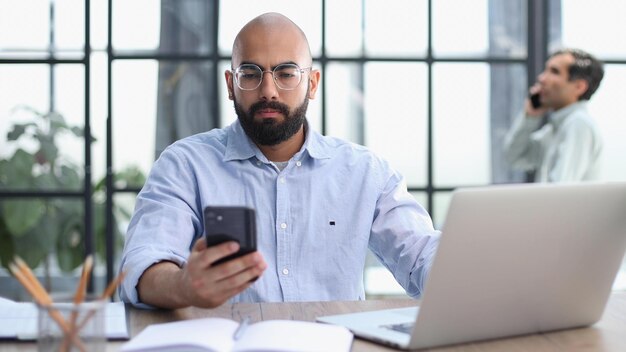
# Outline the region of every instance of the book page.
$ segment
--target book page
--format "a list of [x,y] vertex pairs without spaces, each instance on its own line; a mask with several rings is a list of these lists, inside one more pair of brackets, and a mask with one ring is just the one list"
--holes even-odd
[[252,324],[245,331],[242,337],[236,341],[235,351],[350,351],[353,339],[353,335],[349,330],[344,327],[334,325],[300,321],[280,320],[270,320]]
[[232,351],[233,343],[232,337],[239,324],[231,320],[219,318],[205,318],[203,319],[196,319],[150,325],[127,343],[122,346],[121,352],[156,351]]

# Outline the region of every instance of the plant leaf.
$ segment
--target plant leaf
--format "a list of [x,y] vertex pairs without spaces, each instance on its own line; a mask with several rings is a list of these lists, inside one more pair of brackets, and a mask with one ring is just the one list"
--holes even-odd
[[40,148],[38,152],[42,154],[47,162],[51,163],[55,162],[58,156],[58,149],[52,140],[48,138],[40,137]]
[[60,184],[67,188],[74,189],[78,189],[82,187],[82,178],[77,171],[77,167],[73,168],[66,165],[61,165],[61,173],[59,178]]
[[55,130],[62,129],[69,129],[69,127],[66,122],[64,117],[60,114],[58,112],[52,111],[44,115],[44,117],[49,119],[51,129]]
[[9,161],[2,159],[0,159],[0,186],[5,186],[2,188],[6,188],[6,186],[9,186],[9,180],[12,180],[9,176],[9,171],[10,173],[11,169]]
[[36,226],[41,219],[46,209],[43,201],[38,199],[12,199],[3,201],[2,206],[2,213],[6,227],[9,232],[13,237],[18,238],[24,235],[29,230]]
[[38,225],[29,231],[23,236],[18,238],[14,238],[15,248],[15,253],[21,257],[31,268],[35,268],[40,265],[41,261],[45,259],[51,252],[53,242],[55,238],[54,226],[47,221],[41,221]]
[[79,266],[84,258],[84,227],[80,217],[73,217],[68,219],[58,237],[56,249],[58,265],[64,271],[70,271]]
[[106,258],[106,235],[105,212],[105,207],[103,203],[94,203],[93,212],[94,227],[95,245],[95,251],[97,255],[101,258]]
[[83,137],[84,135],[84,129],[77,126],[73,126],[75,127],[71,127],[71,129],[70,129],[73,134],[78,137]]
[[18,139],[25,133],[28,126],[33,126],[36,124],[32,123],[27,123],[25,124],[15,124],[14,123],[13,128],[7,135],[7,141],[15,141]]
[[0,243],[2,244],[0,247],[0,261],[3,267],[8,268],[9,263],[12,262],[15,255],[15,250],[14,241],[7,229],[2,216],[0,216]]
[[133,187],[142,187],[145,182],[145,176],[139,168],[135,166],[128,166],[119,172],[115,174],[115,181],[116,187],[120,188]]
[[33,182],[32,170],[35,163],[35,159],[33,155],[27,152],[22,149],[18,149],[10,159],[8,159],[8,164],[5,171],[6,171],[5,177],[11,182],[10,187],[17,188],[31,186]]
[[37,176],[36,176],[34,181],[37,188],[42,189],[53,189],[58,188],[59,183],[56,177],[53,175],[49,173],[43,173]]

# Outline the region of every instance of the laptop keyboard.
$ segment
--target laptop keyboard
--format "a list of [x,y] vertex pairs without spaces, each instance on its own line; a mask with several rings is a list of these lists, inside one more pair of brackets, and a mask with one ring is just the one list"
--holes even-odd
[[414,323],[415,322],[410,322],[408,323],[407,323],[383,325],[380,327],[385,328],[391,330],[397,331],[402,333],[411,334],[413,329]]

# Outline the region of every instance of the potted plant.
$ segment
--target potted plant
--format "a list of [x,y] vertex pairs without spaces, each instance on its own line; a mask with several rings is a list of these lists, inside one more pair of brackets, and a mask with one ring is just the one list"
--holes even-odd
[[[0,261],[5,268],[15,255],[22,257],[33,268],[43,263],[46,277],[49,277],[50,263],[53,257],[62,271],[68,272],[79,266],[84,261],[84,208],[82,198],[56,198],[13,198],[3,199],[0,203]],[[82,167],[60,153],[57,143],[60,136],[69,134],[77,138],[84,138],[84,130],[77,126],[70,126],[58,112],[42,113],[29,107],[21,106],[15,109],[26,111],[33,117],[31,121],[13,124],[7,135],[8,148],[13,150],[9,156],[0,159],[0,188],[7,190],[79,190],[83,187],[84,173]],[[94,231],[98,256],[104,257],[105,227],[104,221],[105,183],[103,179],[93,187]],[[131,185],[140,187],[146,179],[138,168],[130,167],[116,175],[116,182],[125,182]],[[114,210],[116,221],[130,218],[130,210],[117,206]],[[123,241],[118,229],[114,224],[117,245],[121,246]]]

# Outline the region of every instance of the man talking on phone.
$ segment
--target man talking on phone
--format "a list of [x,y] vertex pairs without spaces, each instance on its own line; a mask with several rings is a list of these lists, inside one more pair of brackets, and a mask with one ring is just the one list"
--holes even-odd
[[[238,120],[223,129],[216,129],[177,141],[166,149],[155,163],[146,183],[137,198],[136,208],[128,229],[121,267],[128,274],[120,289],[120,298],[139,307],[175,308],[193,306],[211,308],[227,302],[364,300],[363,271],[367,249],[370,248],[412,298],[420,296],[437,246],[439,235],[425,209],[408,193],[403,177],[380,158],[364,147],[322,135],[311,129],[306,118],[308,101],[315,98],[321,75],[313,63],[306,36],[299,27],[283,15],[268,12],[252,20],[241,29],[234,41],[231,68],[225,72],[225,83]],[[203,210],[208,206],[245,206],[256,210],[257,251],[214,265],[218,261],[238,251],[239,245],[233,241],[207,247]]]
[[[593,56],[579,49],[563,49],[552,54],[546,63],[544,71],[539,75],[537,81],[529,90],[530,95],[526,100],[524,113],[516,119],[506,137],[504,149],[506,158],[513,167],[526,171],[535,171],[535,182],[564,182],[589,181],[598,179],[603,145],[602,139],[595,122],[587,111],[587,102],[595,92],[599,86],[604,74],[603,65]],[[548,122],[541,126],[545,115]]]

